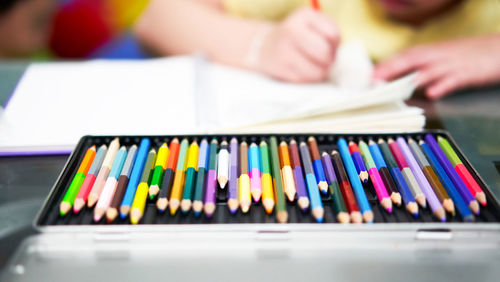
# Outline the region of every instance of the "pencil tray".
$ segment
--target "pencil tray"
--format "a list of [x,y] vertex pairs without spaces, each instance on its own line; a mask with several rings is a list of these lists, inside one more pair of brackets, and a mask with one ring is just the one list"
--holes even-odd
[[[311,136],[316,138],[320,153],[337,150],[337,139],[344,138],[348,141],[388,139],[401,137],[422,140],[427,133],[446,138],[486,195],[487,205],[481,207],[480,214],[475,217],[475,223],[500,223],[500,206],[498,201],[456,144],[451,137],[448,132],[440,130],[429,130],[421,132],[397,134],[393,133],[365,134],[263,134],[223,135],[129,136],[83,136],[74,150],[35,220],[35,227],[66,226],[106,226],[131,225],[128,217],[124,219],[119,217],[110,224],[103,220],[96,223],[93,219],[93,208],[85,208],[77,214],[71,212],[63,217],[59,213],[59,205],[87,150],[93,145],[100,146],[104,144],[108,145],[114,138],[119,137],[120,145],[128,148],[133,145],[139,145],[143,137],[151,140],[151,148],[157,149],[165,142],[169,143],[176,137],[180,140],[186,138],[190,141],[206,138],[209,142],[215,137],[220,144],[224,140],[228,141],[235,136],[239,142],[245,141],[249,144],[253,142],[258,143],[263,140],[267,142],[271,136],[277,137],[278,142],[294,139],[298,142],[305,141]],[[178,212],[172,216],[169,212],[159,213],[156,207],[156,197],[153,201],[148,198],[143,215],[138,225],[188,225],[199,224],[203,225],[218,224],[273,224],[277,222],[274,210],[272,214],[266,214],[261,201],[257,203],[253,202],[249,211],[243,214],[240,209],[234,214],[230,213],[227,204],[227,189],[221,189],[217,183],[216,198],[216,208],[213,216],[209,218],[203,215],[195,217],[192,211],[186,214]],[[394,223],[419,224],[440,222],[433,214],[429,207],[419,209],[419,217],[413,217],[403,206],[399,207],[394,206],[392,213],[386,212],[378,200],[371,180],[366,184],[362,185],[373,212],[375,224]],[[306,224],[317,224],[310,211],[304,212],[298,207],[297,200],[285,202],[288,215],[287,223]],[[332,198],[329,193],[320,197],[324,207],[324,219],[322,224],[338,224],[332,206]],[[447,223],[460,223],[467,224],[457,214],[453,216],[447,213]]]

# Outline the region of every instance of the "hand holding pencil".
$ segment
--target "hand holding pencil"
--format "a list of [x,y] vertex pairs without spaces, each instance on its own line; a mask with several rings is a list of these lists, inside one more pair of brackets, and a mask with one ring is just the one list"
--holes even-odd
[[325,15],[311,8],[305,8],[296,11],[285,19],[282,23],[277,26],[272,28],[266,35],[264,39],[257,64],[257,69],[275,78],[286,81],[300,83],[308,83],[322,81],[328,77],[330,67],[334,60],[339,40],[339,32],[334,22]]

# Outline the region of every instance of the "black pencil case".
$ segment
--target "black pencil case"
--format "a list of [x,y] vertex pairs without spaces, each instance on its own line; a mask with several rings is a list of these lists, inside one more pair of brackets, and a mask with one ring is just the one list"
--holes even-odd
[[[288,141],[293,137],[297,142],[306,141],[311,135],[316,138],[320,152],[330,152],[337,147],[336,143],[339,138],[344,138],[348,140],[390,138],[394,139],[400,136],[420,140],[428,133],[445,137],[483,190],[486,195],[488,203],[486,207],[481,207],[481,213],[477,216],[474,224],[500,222],[500,206],[498,201],[448,133],[441,130],[429,130],[421,132],[397,134],[393,133],[365,134],[255,134],[233,135],[207,135],[143,136],[83,136],[74,150],[36,218],[35,226],[42,228],[46,227],[79,226],[97,226],[106,228],[108,226],[125,226],[132,228],[129,218],[123,219],[119,218],[109,225],[104,220],[94,224],[92,219],[93,209],[86,208],[78,214],[71,213],[65,216],[59,216],[59,205],[87,149],[93,145],[109,144],[114,137],[119,137],[121,145],[129,147],[135,144],[139,144],[142,138],[146,137],[150,139],[152,148],[159,148],[164,141],[168,143],[175,137],[193,140],[217,138],[219,142],[235,137],[240,141],[253,142],[268,141],[271,136],[276,136],[279,141]],[[204,216],[196,217],[191,212],[187,214],[177,213],[173,216],[168,213],[158,213],[155,204],[156,200],[148,200],[143,216],[137,227],[143,225],[158,226],[187,225],[256,224],[272,224],[277,223],[274,213],[269,215],[264,210],[261,203],[252,203],[252,207],[248,213],[244,214],[240,211],[235,214],[230,213],[227,206],[227,191],[217,187],[217,193],[216,197],[217,207],[212,217],[208,218]],[[440,224],[432,214],[430,208],[420,209],[419,216],[415,218],[402,207],[395,207],[392,213],[387,213],[377,199],[375,191],[371,182],[363,185],[366,194],[373,211],[375,224],[412,224],[433,223]],[[303,224],[330,225],[338,223],[334,215],[331,196],[322,194],[322,201],[325,209],[324,220],[323,224],[316,224],[314,219],[310,213],[301,211],[296,202],[287,202],[288,218],[288,224]],[[441,224],[464,224],[459,216],[448,216],[447,223]]]

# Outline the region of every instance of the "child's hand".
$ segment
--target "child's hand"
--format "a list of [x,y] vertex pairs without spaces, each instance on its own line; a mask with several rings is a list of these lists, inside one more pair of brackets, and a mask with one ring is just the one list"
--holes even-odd
[[297,11],[289,16],[285,21],[280,24],[271,32],[267,36],[263,44],[260,55],[258,66],[259,70],[275,78],[286,81],[302,83],[323,81],[327,78],[330,66],[334,60],[336,51],[339,41],[339,34],[336,25],[328,18],[324,14],[315,11],[310,8],[306,8]]
[[500,82],[500,35],[491,35],[487,36],[456,40],[440,43],[426,45],[415,47],[403,52],[395,57],[377,65],[374,74],[375,79],[391,80],[409,72],[418,71],[416,81],[420,87],[426,87],[426,94],[429,98],[436,99],[457,90],[469,87],[486,85]]

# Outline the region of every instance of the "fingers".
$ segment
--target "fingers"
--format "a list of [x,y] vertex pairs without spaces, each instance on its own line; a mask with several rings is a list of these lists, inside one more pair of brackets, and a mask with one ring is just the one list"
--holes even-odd
[[333,22],[324,15],[309,8],[299,11],[291,16],[284,26],[285,31],[292,40],[296,48],[302,52],[304,56],[313,61],[317,64],[325,67],[329,67],[333,61],[339,40],[339,35]]
[[300,10],[291,15],[282,23],[278,27],[272,35],[268,36],[263,46],[260,58],[259,68],[274,77],[285,81],[302,83],[317,82],[325,80],[328,76],[329,70],[331,65],[334,60],[337,47],[339,40],[339,35],[336,26],[323,14],[316,12],[309,8]]
[[289,63],[289,67],[296,73],[301,77],[300,81],[296,81],[305,83],[310,82],[317,82],[325,80],[328,75],[328,70],[329,70],[328,66],[319,65],[309,59],[301,54],[298,50],[293,56]]
[[313,18],[309,21],[308,25],[314,30],[324,37],[334,49],[333,51],[335,51],[339,43],[340,39],[340,35],[339,30],[336,24],[331,20],[325,14],[314,11],[311,12],[314,13]]
[[295,31],[292,36],[293,41],[295,46],[302,54],[304,56],[318,65],[324,67],[329,67],[333,60],[335,52],[336,46],[332,46],[328,40],[316,32],[307,27],[303,26]]
[[454,68],[449,65],[451,64],[438,64],[434,65],[425,66],[420,71],[419,69],[414,81],[420,87],[424,87],[441,78],[447,74]]
[[393,79],[417,70],[426,65],[431,63],[438,58],[440,50],[438,50],[431,46],[424,46],[420,47],[416,47],[402,53],[384,62],[380,63],[375,67],[374,74],[374,79],[379,80],[391,80]]
[[427,88],[426,93],[427,97],[433,99],[438,99],[444,96],[453,92],[464,88],[471,85],[471,82],[465,77],[458,72],[455,71],[444,76],[433,83]]

